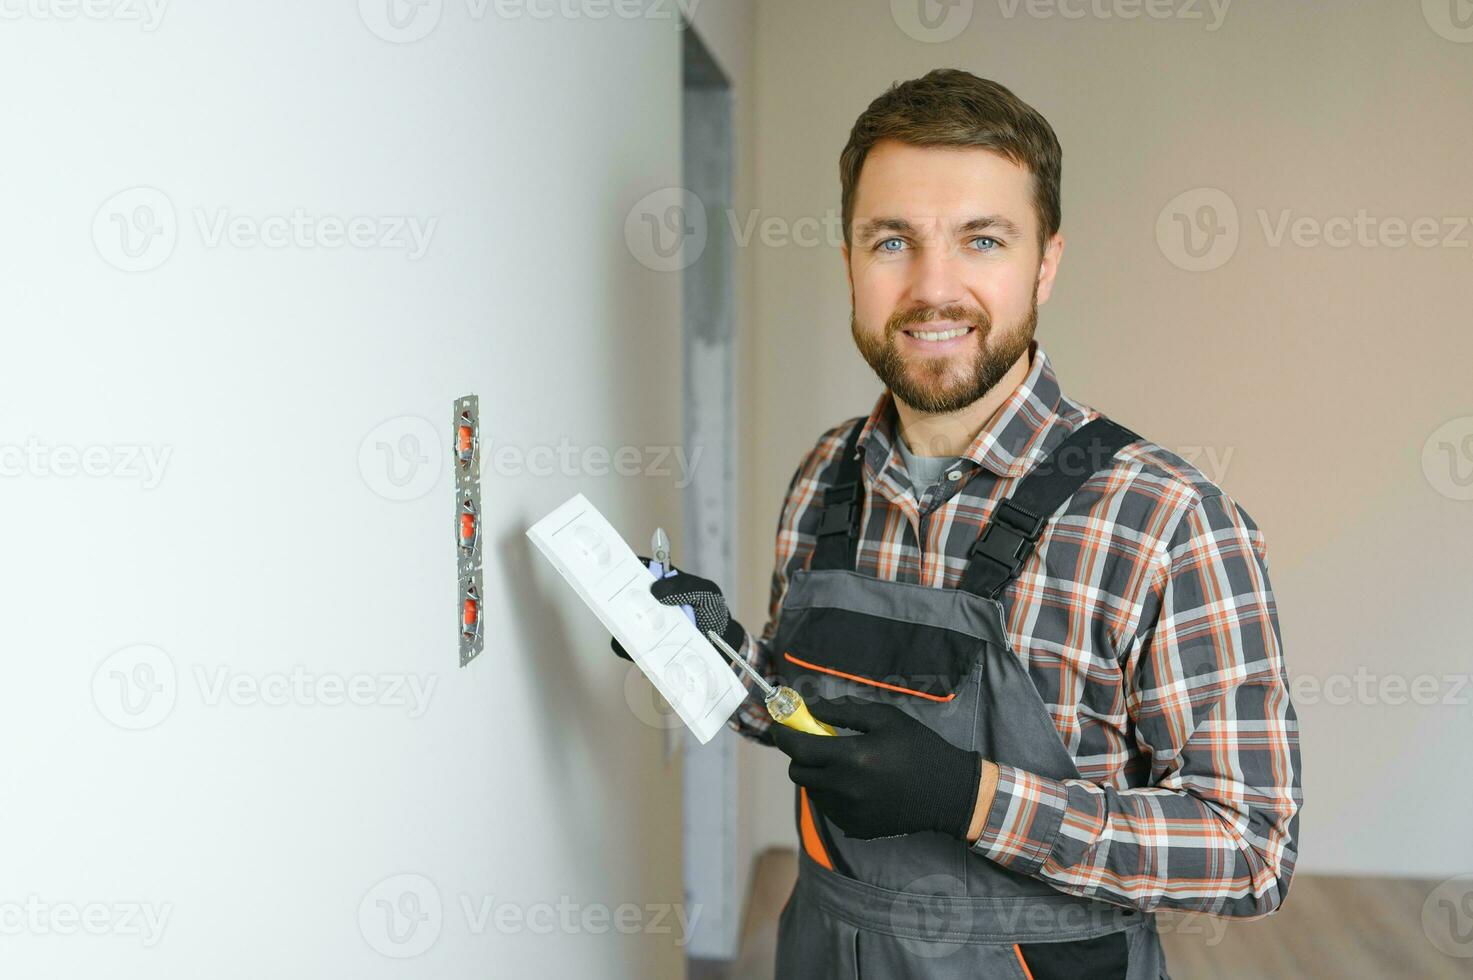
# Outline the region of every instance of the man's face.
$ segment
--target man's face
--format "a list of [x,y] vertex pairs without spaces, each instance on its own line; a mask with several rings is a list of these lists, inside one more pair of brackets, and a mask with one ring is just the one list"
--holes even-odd
[[[919,147],[885,139],[867,154],[857,185],[853,221],[853,248],[843,248],[851,289],[851,331],[862,355],[896,398],[924,413],[955,413],[985,395],[1026,352],[1036,326],[1037,306],[1047,300],[1064,242],[1056,234],[1041,255],[1030,172],[993,151],[977,148]],[[959,336],[935,338],[917,335],[958,332]]]

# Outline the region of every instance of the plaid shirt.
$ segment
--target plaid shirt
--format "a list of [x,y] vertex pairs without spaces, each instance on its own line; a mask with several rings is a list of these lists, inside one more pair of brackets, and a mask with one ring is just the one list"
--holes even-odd
[[[1176,908],[1252,919],[1276,911],[1287,892],[1297,852],[1297,814],[1302,802],[1297,720],[1289,695],[1262,534],[1245,511],[1194,467],[1156,444],[1138,441],[1117,454],[1112,467],[1091,477],[1049,521],[1032,557],[1001,597],[1007,638],[1025,664],[1082,778],[1057,780],[1004,764],[975,852],[1018,872],[1039,878],[1061,891],[1149,911]],[[1066,435],[1100,413],[1063,395],[1049,360],[1035,340],[1030,373],[952,468],[961,478],[942,481],[918,501],[898,450],[892,394],[882,393],[860,434],[866,494],[856,570],[886,580],[957,589],[966,566],[966,553],[1000,501]],[[824,432],[793,475],[777,529],[768,625],[742,647],[749,662],[770,678],[771,647],[788,579],[812,554],[824,487],[831,481],[853,418]],[[749,698],[728,724],[741,735],[771,745],[761,698]]]

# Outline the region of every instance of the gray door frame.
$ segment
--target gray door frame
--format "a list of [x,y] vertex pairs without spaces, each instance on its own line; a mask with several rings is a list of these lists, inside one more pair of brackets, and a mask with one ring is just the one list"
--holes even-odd
[[[729,237],[723,234],[731,201],[734,163],[731,84],[688,21],[683,31],[682,138],[683,186],[704,207],[706,236],[688,264],[683,264],[683,402],[687,459],[693,461],[683,496],[684,560],[675,563],[720,583],[732,599],[736,568],[733,264]],[[682,727],[677,729],[683,740],[683,844],[685,896],[691,916],[700,907],[686,951],[689,958],[729,960],[736,957],[743,910],[737,875],[739,805],[737,752],[739,736],[726,730],[703,746]]]

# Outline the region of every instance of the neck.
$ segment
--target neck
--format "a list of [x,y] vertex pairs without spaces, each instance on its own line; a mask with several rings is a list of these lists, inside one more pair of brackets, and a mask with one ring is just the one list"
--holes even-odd
[[1032,366],[1032,344],[984,396],[955,412],[947,413],[928,413],[920,411],[895,398],[899,434],[914,456],[958,456],[964,453],[981,431],[991,423],[1002,406],[1027,376]]

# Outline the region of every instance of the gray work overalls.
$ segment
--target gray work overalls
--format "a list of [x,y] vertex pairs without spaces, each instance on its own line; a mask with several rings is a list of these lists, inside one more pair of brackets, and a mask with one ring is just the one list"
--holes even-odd
[[[986,758],[1059,780],[1081,777],[1024,664],[1008,643],[999,596],[1027,559],[1047,520],[1093,472],[1109,468],[1114,452],[1140,437],[1100,417],[1080,427],[1019,483],[971,548],[969,566],[958,590],[882,580],[854,571],[864,490],[856,447],[863,420],[851,432],[823,500],[817,543],[807,566],[792,574],[772,643],[773,671],[806,697],[853,696],[895,705],[957,746],[980,753]],[[886,980],[898,978],[1008,978],[1016,980],[1156,980],[1167,975],[1154,914],[1064,893],[1041,880],[1012,871],[973,851],[957,837],[930,831],[873,840],[850,839],[812,804],[802,787],[795,787],[795,813],[800,841],[798,882],[780,917],[776,969],[777,980]]]

